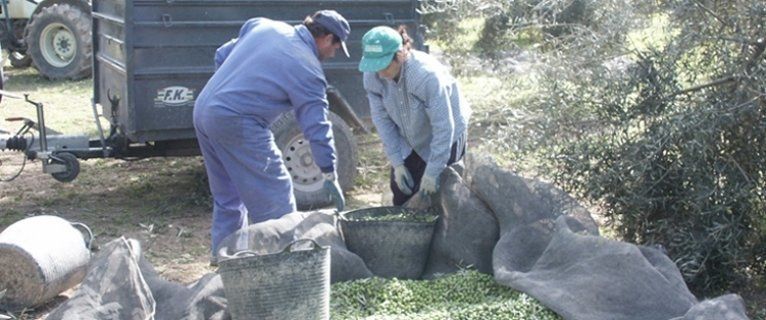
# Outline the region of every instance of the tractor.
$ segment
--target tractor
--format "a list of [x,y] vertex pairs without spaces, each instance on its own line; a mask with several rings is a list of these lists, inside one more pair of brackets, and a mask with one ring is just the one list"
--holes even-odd
[[8,51],[8,55],[11,65],[18,68],[28,67],[33,64],[42,76],[52,80],[61,79],[68,79],[77,80],[91,76],[92,70],[92,40],[91,31],[92,27],[91,6],[89,2],[81,0],[0,0],[0,17],[4,18],[0,26],[0,45]]

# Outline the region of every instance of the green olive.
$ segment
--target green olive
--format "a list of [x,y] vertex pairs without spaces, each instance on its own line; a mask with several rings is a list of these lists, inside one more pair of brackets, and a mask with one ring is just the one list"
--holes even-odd
[[495,282],[493,277],[473,270],[465,270],[432,280],[408,280],[373,278],[333,284],[331,290],[331,319],[459,319],[463,320],[482,319],[529,319],[552,320],[561,318],[531,297]]

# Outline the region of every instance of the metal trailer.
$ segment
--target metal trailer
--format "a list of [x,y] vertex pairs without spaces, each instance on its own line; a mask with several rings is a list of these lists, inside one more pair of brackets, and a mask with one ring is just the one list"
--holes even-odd
[[[356,170],[357,148],[351,128],[358,132],[368,132],[370,114],[367,100],[362,85],[362,74],[356,69],[361,55],[361,38],[368,29],[380,25],[396,26],[406,24],[419,50],[424,48],[417,0],[350,0],[322,1],[288,0],[94,0],[92,4],[93,30],[93,66],[94,82],[93,111],[100,134],[99,138],[47,136],[47,146],[35,146],[27,152],[30,158],[43,158],[44,170],[60,181],[72,181],[79,171],[78,159],[101,158],[133,158],[167,156],[190,156],[199,154],[192,122],[192,111],[195,99],[214,71],[213,56],[219,46],[237,35],[240,27],[247,19],[261,16],[296,24],[318,9],[335,9],[350,21],[352,32],[347,42],[351,58],[347,58],[341,54],[323,64],[328,82],[328,97],[338,152],[338,172],[341,186],[345,189],[352,187]],[[287,113],[271,126],[294,182],[296,199],[301,210],[330,204],[329,196],[322,188],[321,173],[313,162],[308,144],[304,140],[292,113]],[[109,128],[101,128],[101,117],[108,120]]]

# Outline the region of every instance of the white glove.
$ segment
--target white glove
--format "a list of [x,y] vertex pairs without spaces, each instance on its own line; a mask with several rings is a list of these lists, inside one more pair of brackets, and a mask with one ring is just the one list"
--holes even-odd
[[323,173],[324,181],[323,187],[327,190],[336,206],[337,211],[342,211],[345,206],[345,199],[343,195],[343,192],[337,180],[336,176],[334,172],[327,173]]
[[401,165],[394,167],[394,180],[398,187],[400,191],[406,195],[412,194],[412,190],[414,187],[414,180],[410,173],[404,165]]
[[426,175],[424,175],[421,181],[420,188],[420,192],[424,195],[433,195],[437,193],[439,188],[439,184],[437,182],[437,178]]

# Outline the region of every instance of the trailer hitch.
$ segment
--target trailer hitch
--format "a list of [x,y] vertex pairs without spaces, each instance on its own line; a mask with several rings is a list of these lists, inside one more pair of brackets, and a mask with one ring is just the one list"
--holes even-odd
[[[8,179],[0,177],[0,181],[10,181],[18,177],[23,170],[27,159],[31,160],[40,159],[43,165],[43,172],[51,174],[57,180],[64,182],[71,182],[79,173],[79,163],[77,157],[68,152],[53,152],[48,149],[48,134],[60,134],[60,133],[45,126],[45,121],[43,104],[29,99],[29,94],[25,93],[21,94],[6,91],[0,89],[0,93],[5,97],[18,99],[22,99],[36,108],[37,121],[22,117],[12,117],[5,119],[10,122],[23,122],[21,127],[14,136],[0,135],[0,151],[4,150],[19,151],[24,153],[24,160],[18,172]],[[36,150],[32,150],[32,146],[37,141],[39,148]],[[36,140],[32,130],[38,131],[38,136]]]

